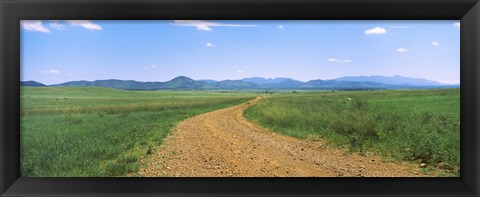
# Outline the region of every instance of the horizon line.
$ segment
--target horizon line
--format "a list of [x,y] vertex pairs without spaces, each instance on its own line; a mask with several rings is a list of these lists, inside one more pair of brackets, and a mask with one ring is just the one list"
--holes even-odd
[[62,82],[58,83],[48,84],[43,83],[36,80],[23,80],[25,81],[20,80],[21,82],[32,81],[38,82],[48,86],[61,84],[64,83],[76,81],[85,81],[90,82],[104,80],[112,80],[129,81],[133,81],[146,83],[150,82],[151,83],[157,82],[164,83],[172,80],[179,77],[185,77],[196,81],[205,80],[210,80],[218,82],[220,81],[233,80],[241,80],[249,78],[258,78],[269,79],[286,78],[302,82],[306,82],[314,80],[321,80],[326,81],[331,80],[335,80],[339,78],[348,77],[377,77],[375,76],[384,77],[395,77],[397,76],[406,78],[421,79],[430,81],[442,84],[443,85],[460,85],[460,82],[456,83],[446,83],[428,79],[424,78],[408,77],[400,75],[386,76],[388,75],[359,75],[345,76],[329,79],[312,79],[305,81],[299,80],[289,77],[262,77],[258,76],[250,77],[246,77],[238,79],[225,79],[221,80],[207,79],[194,79],[194,78],[183,75],[178,75],[180,76],[173,77],[172,79],[164,81],[141,81],[130,79],[115,79],[111,78],[109,79],[105,79],[85,80],[74,80]]

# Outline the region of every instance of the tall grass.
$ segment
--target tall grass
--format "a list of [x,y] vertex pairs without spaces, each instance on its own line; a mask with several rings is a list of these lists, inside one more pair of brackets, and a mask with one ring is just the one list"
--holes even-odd
[[155,152],[154,147],[158,146],[171,129],[179,122],[189,117],[206,112],[245,102],[255,97],[248,94],[220,94],[204,92],[144,92],[126,91],[103,88],[29,88],[21,89],[21,172],[22,176],[34,177],[111,176],[123,176],[140,168],[139,159]]
[[410,90],[388,91],[304,93],[300,94],[285,94],[269,97],[248,109],[244,114],[247,118],[277,132],[303,139],[311,138],[315,136],[324,138],[333,144],[363,153],[368,152],[373,152],[396,160],[421,162],[445,171],[451,175],[458,176],[460,164],[460,97],[458,89],[447,89],[445,90]]

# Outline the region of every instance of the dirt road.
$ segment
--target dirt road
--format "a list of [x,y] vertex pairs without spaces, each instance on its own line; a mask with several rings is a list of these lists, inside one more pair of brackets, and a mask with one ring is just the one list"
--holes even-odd
[[303,177],[318,176],[322,177],[339,176],[395,177],[402,176],[422,176],[415,165],[382,162],[380,158],[372,156],[364,156],[348,153],[348,151],[324,146],[322,141],[309,142],[274,133],[249,122],[243,116],[243,111],[260,100],[262,98],[258,97],[247,103],[195,116],[180,123],[164,141],[162,145],[156,148],[157,152],[151,157],[141,162],[148,162],[148,167],[138,172],[137,176],[159,176],[230,177],[276,177]]

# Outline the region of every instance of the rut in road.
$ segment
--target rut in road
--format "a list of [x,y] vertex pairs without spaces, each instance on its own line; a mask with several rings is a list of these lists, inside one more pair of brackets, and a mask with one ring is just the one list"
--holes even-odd
[[299,177],[362,176],[405,177],[422,176],[415,165],[384,162],[378,157],[372,156],[363,156],[337,148],[325,147],[321,141],[310,142],[274,133],[247,121],[243,116],[244,110],[259,101],[262,97],[258,97],[246,103],[235,106],[214,111],[190,118],[180,123],[164,141],[161,146],[156,148],[157,152],[149,158],[141,162],[147,162],[148,166],[138,172],[136,176],[220,177],[273,177],[277,176],[284,177]]

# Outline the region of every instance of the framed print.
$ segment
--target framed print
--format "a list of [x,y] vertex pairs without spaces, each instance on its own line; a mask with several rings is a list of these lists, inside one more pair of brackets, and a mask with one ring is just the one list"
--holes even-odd
[[17,1],[3,0],[1,4],[1,172],[1,196],[88,195],[226,195],[413,196],[431,195],[478,196],[478,125],[479,1],[289,1],[106,1]]

